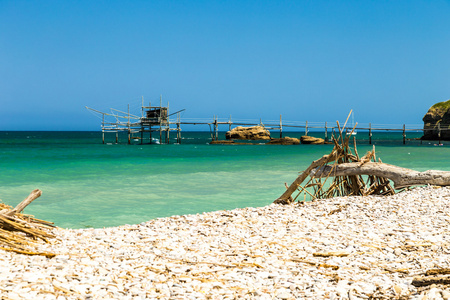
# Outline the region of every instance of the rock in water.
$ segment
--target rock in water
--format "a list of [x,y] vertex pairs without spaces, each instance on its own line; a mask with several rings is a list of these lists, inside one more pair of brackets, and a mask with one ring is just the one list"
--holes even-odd
[[325,140],[321,138],[318,138],[310,136],[302,136],[300,139],[301,143],[304,144],[324,144],[325,142]]
[[268,130],[261,126],[259,126],[245,127],[239,126],[234,128],[226,133],[226,139],[250,140],[269,140],[270,138],[270,134]]
[[422,137],[423,140],[439,140],[439,126],[441,130],[441,134],[440,139],[445,140],[450,140],[450,100],[444,102],[440,102],[433,105],[423,117],[424,127],[424,134]]
[[286,137],[283,138],[276,138],[272,139],[267,143],[270,144],[288,145],[296,145],[300,144],[300,140],[296,138]]

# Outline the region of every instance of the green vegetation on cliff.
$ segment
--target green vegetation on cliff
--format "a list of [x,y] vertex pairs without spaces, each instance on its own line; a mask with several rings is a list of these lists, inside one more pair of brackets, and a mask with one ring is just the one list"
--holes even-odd
[[450,100],[445,101],[441,102],[440,102],[433,105],[430,109],[431,110],[435,110],[443,112],[447,111],[450,107]]
[[422,120],[424,121],[424,135],[421,139],[428,140],[450,140],[450,100],[440,102],[433,105],[424,116]]

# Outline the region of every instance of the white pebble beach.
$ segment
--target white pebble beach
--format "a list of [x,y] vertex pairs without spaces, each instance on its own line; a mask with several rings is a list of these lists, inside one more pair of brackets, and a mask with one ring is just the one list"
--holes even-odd
[[412,284],[414,278],[422,276],[429,270],[450,267],[450,187],[420,187],[391,196],[342,197],[290,205],[273,205],[257,208],[248,208],[156,219],[141,224],[99,229],[53,229],[56,238],[49,244],[40,242],[37,250],[55,253],[56,257],[30,256],[0,250],[0,299],[450,299],[450,285],[431,285],[419,288]]

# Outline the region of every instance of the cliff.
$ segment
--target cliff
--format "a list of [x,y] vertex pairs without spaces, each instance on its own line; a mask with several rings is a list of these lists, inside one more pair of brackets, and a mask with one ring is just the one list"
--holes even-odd
[[423,140],[439,140],[439,126],[440,128],[440,140],[450,140],[450,100],[447,101],[440,102],[433,105],[423,117],[424,127],[424,134],[422,137]]

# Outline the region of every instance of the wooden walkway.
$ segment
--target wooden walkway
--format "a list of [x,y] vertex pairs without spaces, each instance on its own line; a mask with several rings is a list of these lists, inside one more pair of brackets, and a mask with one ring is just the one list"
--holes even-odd
[[[278,131],[281,139],[283,136],[283,131],[289,131],[289,129],[296,131],[304,131],[304,135],[308,135],[311,130],[320,131],[324,132],[324,137],[327,141],[329,133],[338,133],[339,129],[337,125],[329,125],[333,122],[310,122],[306,121],[302,122],[283,121],[281,115],[279,122],[271,121],[264,122],[260,119],[259,121],[232,121],[231,118],[226,121],[224,120],[220,121],[215,115],[212,121],[207,121],[199,119],[196,120],[192,119],[188,121],[181,121],[180,125],[207,125],[210,127],[211,137],[213,141],[218,139],[219,126],[226,126],[228,131],[237,126],[262,126],[271,131]],[[372,144],[372,136],[374,132],[398,132],[402,134],[404,145],[406,142],[407,132],[423,132],[425,129],[418,127],[422,125],[412,125],[402,124],[398,125],[386,124],[377,124],[373,126],[371,123],[366,124],[351,126],[347,124],[345,128],[341,128],[341,130],[350,131],[354,128],[355,132],[363,131],[368,134],[369,143]]]

